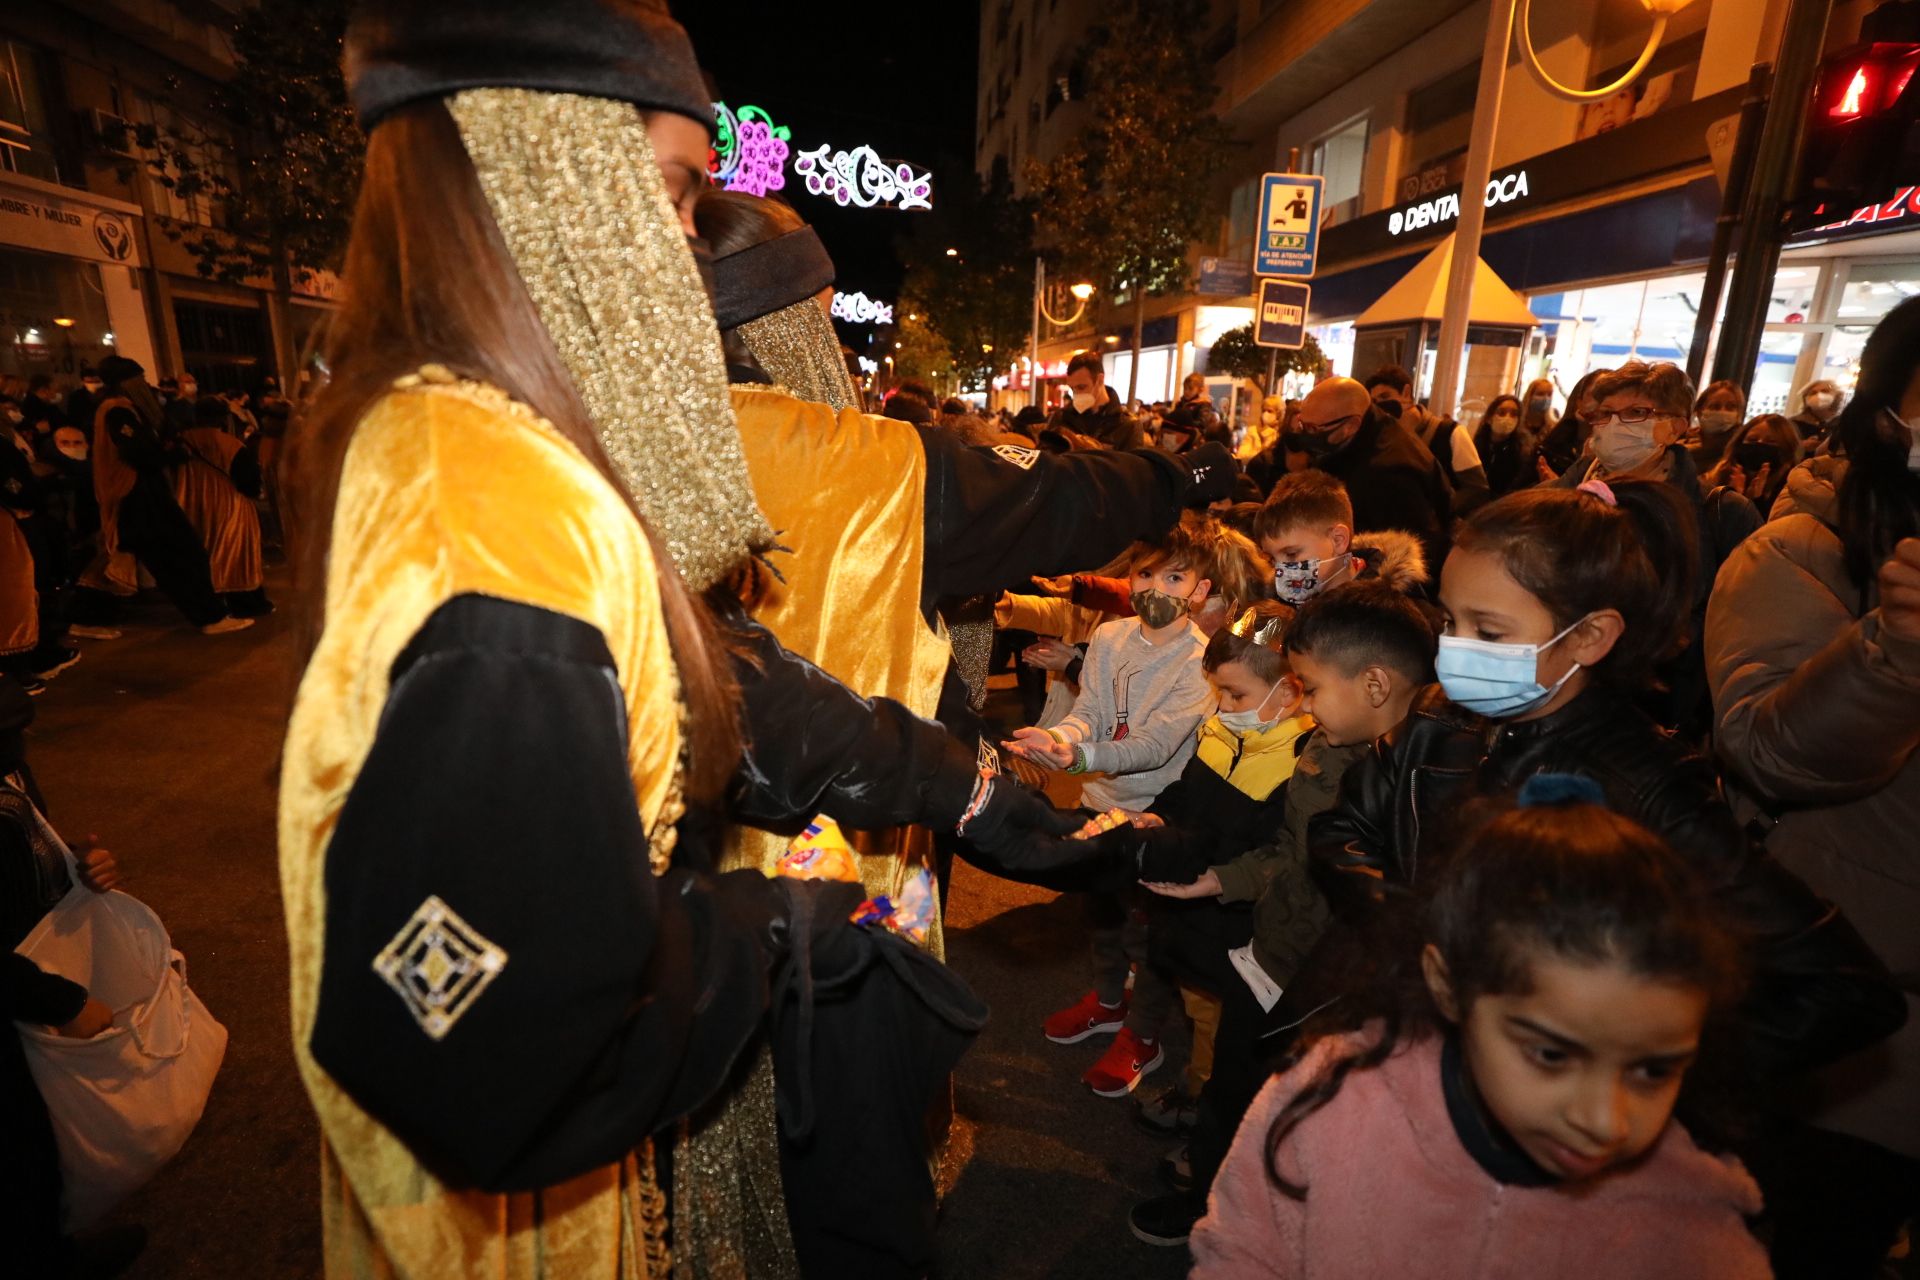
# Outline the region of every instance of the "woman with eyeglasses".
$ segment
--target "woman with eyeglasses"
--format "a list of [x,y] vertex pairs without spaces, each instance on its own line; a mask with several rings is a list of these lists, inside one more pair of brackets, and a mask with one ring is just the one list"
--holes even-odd
[[1630,478],[1658,480],[1679,491],[1694,511],[1699,566],[1685,647],[1660,671],[1666,690],[1660,704],[1648,708],[1662,723],[1696,742],[1704,741],[1712,721],[1699,642],[1713,577],[1732,550],[1762,522],[1751,500],[1728,487],[1704,491],[1692,458],[1682,441],[1693,415],[1694,391],[1686,373],[1674,364],[1632,361],[1596,379],[1588,393],[1594,406],[1582,414],[1591,433],[1588,452],[1552,483],[1560,487],[1575,487],[1588,481]]
[[1807,1125],[1788,1137],[1778,1170],[1758,1169],[1775,1223],[1773,1263],[1779,1276],[1875,1276],[1902,1225],[1920,1208],[1920,929],[1920,680],[1920,395],[1920,299],[1909,299],[1889,313],[1865,343],[1856,394],[1832,425],[1845,457],[1813,457],[1792,470],[1771,520],[1735,552],[1719,576],[1706,619],[1705,656],[1717,713],[1716,742],[1739,808],[1765,829],[1767,850],[1847,914],[1901,982],[1909,1015],[1904,1029],[1878,1049],[1835,1064],[1805,1093]]

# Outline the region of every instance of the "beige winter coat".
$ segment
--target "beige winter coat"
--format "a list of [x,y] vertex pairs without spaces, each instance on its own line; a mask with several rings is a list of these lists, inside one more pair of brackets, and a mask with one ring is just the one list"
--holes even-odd
[[1717,576],[1706,619],[1705,654],[1717,721],[1716,746],[1733,784],[1779,817],[1766,840],[1769,851],[1845,912],[1887,964],[1906,994],[1910,1019],[1895,1037],[1822,1073],[1809,1109],[1819,1123],[1920,1158],[1920,751],[1920,644],[1883,633],[1874,584],[1863,594],[1845,572],[1840,541],[1832,526],[1844,461],[1822,457],[1795,468],[1767,523],[1731,553]]

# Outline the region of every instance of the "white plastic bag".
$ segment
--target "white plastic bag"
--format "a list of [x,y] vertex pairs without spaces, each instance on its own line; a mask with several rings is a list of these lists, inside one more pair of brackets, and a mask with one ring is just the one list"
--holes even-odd
[[26,1024],[16,1024],[32,1073],[51,1117],[61,1163],[66,1230],[83,1229],[148,1180],[182,1148],[200,1118],[225,1051],[228,1035],[187,985],[184,958],[173,949],[165,927],[149,907],[124,893],[95,894],[80,884],[76,869],[74,887],[16,948],[42,969],[77,982],[113,1010],[112,1027],[89,1040],[70,1039]]

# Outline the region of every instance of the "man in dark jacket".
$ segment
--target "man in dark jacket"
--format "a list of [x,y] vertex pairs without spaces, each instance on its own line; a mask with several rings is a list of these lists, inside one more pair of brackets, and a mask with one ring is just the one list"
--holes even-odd
[[1183,393],[1172,412],[1187,411],[1197,423],[1201,439],[1218,442],[1231,447],[1233,443],[1231,430],[1223,421],[1207,390],[1205,375],[1197,372],[1187,375],[1183,382]]
[[1066,382],[1073,401],[1055,412],[1049,422],[1049,428],[1066,430],[1098,440],[1113,449],[1134,449],[1145,445],[1142,428],[1104,384],[1104,366],[1099,354],[1088,351],[1073,356],[1069,363]]
[[1453,489],[1456,514],[1465,515],[1490,499],[1487,474],[1471,433],[1464,430],[1450,417],[1433,413],[1415,401],[1412,376],[1400,366],[1388,365],[1375,372],[1364,384],[1381,412],[1399,422],[1433,454]]
[[1333,378],[1318,384],[1301,403],[1297,416],[1283,438],[1286,449],[1308,454],[1316,467],[1339,478],[1348,489],[1357,529],[1403,529],[1419,537],[1429,566],[1442,566],[1449,548],[1453,491],[1431,452],[1401,424],[1377,409],[1364,385],[1350,378]]

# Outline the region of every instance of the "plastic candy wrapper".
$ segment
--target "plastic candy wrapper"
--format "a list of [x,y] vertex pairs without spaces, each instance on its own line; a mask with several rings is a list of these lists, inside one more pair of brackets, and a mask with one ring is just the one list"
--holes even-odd
[[1077,831],[1073,834],[1072,839],[1083,840],[1129,825],[1131,820],[1125,810],[1118,808],[1112,808],[1090,819]]
[[830,880],[858,883],[860,878],[850,844],[835,821],[820,814],[792,841],[776,867],[776,874],[802,880]]
[[933,878],[925,867],[916,867],[910,873],[906,883],[896,896],[880,896],[862,903],[850,918],[855,925],[882,925],[920,946],[925,943],[933,921],[937,901]]

